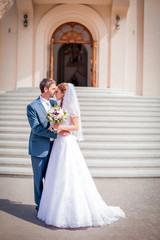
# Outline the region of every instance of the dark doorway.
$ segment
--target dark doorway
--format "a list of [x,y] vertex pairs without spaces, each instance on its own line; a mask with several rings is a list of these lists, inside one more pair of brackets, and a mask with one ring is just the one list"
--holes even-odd
[[58,53],[58,63],[57,80],[57,84],[58,84],[62,82],[67,82],[72,83],[76,86],[87,86],[88,84],[87,78],[88,60],[88,54],[84,44],[71,43],[69,44],[63,44]]

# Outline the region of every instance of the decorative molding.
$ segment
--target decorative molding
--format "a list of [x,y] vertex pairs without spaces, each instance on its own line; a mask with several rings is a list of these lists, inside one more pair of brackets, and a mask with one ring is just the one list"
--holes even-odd
[[14,0],[1,0],[0,3],[0,19],[2,19],[3,15],[10,9],[14,2]]

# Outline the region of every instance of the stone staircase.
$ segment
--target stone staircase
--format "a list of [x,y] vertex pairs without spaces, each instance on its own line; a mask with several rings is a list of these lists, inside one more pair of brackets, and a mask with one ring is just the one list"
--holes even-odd
[[[117,90],[94,88],[82,88],[80,87],[76,89],[80,103],[82,115],[82,121],[85,140],[79,144],[92,176],[97,177],[160,177],[160,98],[149,98],[131,95]],[[32,176],[32,171],[30,157],[27,153],[28,151],[28,142],[30,129],[26,115],[26,105],[37,98],[40,93],[38,88],[21,88],[21,89],[0,94],[0,175]]]

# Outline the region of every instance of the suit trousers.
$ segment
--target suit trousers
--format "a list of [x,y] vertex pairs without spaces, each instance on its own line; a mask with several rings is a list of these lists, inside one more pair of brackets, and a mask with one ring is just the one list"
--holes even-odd
[[[33,173],[34,183],[34,197],[36,205],[39,206],[42,193],[43,189],[43,180],[45,177],[46,172],[48,164],[50,153],[49,151],[49,153],[46,157],[42,158],[39,157],[31,156],[32,164]],[[54,143],[50,143],[50,151],[53,144]]]

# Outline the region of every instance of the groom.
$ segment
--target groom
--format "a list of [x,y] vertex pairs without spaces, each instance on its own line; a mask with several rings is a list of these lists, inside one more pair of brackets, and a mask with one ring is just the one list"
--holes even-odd
[[[31,155],[33,173],[34,177],[34,195],[36,206],[36,210],[38,210],[42,192],[43,188],[43,179],[45,176],[46,171],[50,154],[51,148],[53,144],[53,139],[57,139],[57,133],[52,132],[48,130],[49,124],[47,121],[46,116],[48,110],[58,102],[49,98],[53,98],[56,89],[56,85],[54,80],[48,78],[44,78],[40,83],[41,96],[40,96],[34,101],[27,106],[27,115],[31,130],[29,142],[29,155]],[[68,132],[63,131],[59,135],[68,135]]]

